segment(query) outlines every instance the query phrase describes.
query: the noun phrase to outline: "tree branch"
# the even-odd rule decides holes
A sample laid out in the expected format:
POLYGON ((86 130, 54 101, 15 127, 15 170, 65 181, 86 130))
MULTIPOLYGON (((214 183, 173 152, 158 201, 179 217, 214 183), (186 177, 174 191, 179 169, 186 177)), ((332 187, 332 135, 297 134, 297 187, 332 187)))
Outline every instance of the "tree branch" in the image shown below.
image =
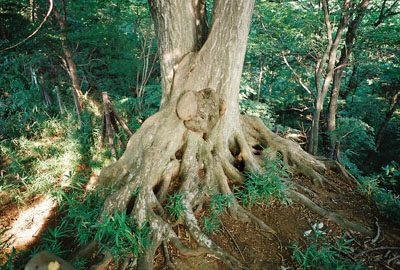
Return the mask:
POLYGON ((315 98, 315 96, 313 92, 303 83, 301 78, 291 66, 287 60, 287 59, 284 53, 281 54, 281 55, 283 58, 285 63, 289 68, 292 72, 292 73, 296 79, 306 92, 315 98))
POLYGON ((20 45, 25 42, 31 38, 40 30, 43 25, 47 20, 49 16, 50 15, 53 8, 53 0, 48 0, 49 2, 49 8, 47 13, 44 19, 41 23, 36 30, 23 40, 20 42, 12 46, 6 48, 2 50, 0 50, 0 53, 4 51, 12 49, 20 45))

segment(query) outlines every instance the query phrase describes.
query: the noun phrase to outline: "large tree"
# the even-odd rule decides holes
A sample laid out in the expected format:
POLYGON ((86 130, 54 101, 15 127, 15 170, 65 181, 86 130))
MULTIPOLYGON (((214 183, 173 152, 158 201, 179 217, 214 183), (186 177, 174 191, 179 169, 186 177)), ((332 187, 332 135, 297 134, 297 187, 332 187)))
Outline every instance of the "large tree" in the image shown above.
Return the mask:
MULTIPOLYGON (((99 181, 104 187, 113 186, 115 191, 105 201, 103 208, 105 212, 98 217, 101 223, 105 215, 112 215, 114 211, 125 212, 133 217, 140 226, 147 222, 150 228, 150 245, 139 258, 139 269, 152 269, 155 250, 166 239, 183 254, 190 255, 209 253, 222 260, 233 269, 245 269, 245 264, 222 249, 203 233, 194 213, 207 199, 206 192, 212 190, 230 196, 233 185, 241 185, 245 182, 244 171, 261 170, 261 160, 267 148, 279 152, 294 171, 300 172, 312 179, 316 185, 331 184, 322 174, 329 168, 335 168, 348 179, 352 179, 338 163, 311 156, 294 143, 280 137, 266 128, 259 118, 240 115, 238 101, 240 80, 254 2, 250 0, 214 0, 209 24, 205 2, 199 1, 174 0, 148 0, 155 25, 160 59, 162 83, 162 100, 159 112, 147 119, 136 133, 131 137, 124 154, 118 161, 102 170, 99 181), (166 215, 165 198, 176 191, 181 194, 183 207, 180 220, 197 244, 196 250, 186 247, 174 231, 170 220, 166 215)), ((370 230, 320 207, 298 191, 307 189, 293 185, 287 195, 346 228, 370 234, 370 230)), ((232 202, 229 206, 229 211, 232 216, 253 222, 270 233, 276 232, 240 205, 235 198, 231 196, 232 202)))

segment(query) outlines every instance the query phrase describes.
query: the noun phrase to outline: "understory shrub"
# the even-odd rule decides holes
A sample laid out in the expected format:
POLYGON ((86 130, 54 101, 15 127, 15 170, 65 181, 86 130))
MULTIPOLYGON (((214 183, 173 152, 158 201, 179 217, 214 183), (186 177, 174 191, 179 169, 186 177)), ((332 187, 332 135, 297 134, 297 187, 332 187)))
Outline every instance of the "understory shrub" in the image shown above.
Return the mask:
POLYGON ((325 236, 327 230, 321 230, 316 227, 312 226, 312 233, 307 236, 308 242, 309 243, 307 247, 301 247, 296 241, 292 247, 289 247, 293 249, 293 260, 297 262, 299 266, 295 269, 310 270, 318 270, 322 269, 327 270, 353 269, 355 270, 367 268, 362 265, 362 260, 355 262, 345 256, 354 250, 349 245, 354 239, 346 240, 346 232, 341 239, 336 239, 336 243, 332 244, 328 243, 325 236))
POLYGON ((360 187, 361 191, 365 192, 375 203, 380 211, 389 219, 393 222, 400 224, 400 196, 391 190, 385 187, 382 183, 382 178, 378 176, 374 177, 367 177, 361 178, 361 183, 360 187))

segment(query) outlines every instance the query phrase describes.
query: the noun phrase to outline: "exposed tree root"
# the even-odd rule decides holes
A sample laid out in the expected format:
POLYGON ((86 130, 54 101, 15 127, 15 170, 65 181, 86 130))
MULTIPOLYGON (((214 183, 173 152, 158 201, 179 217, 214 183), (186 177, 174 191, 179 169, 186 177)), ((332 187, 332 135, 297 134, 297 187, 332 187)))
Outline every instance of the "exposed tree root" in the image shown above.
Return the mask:
POLYGON ((344 228, 350 230, 360 232, 367 235, 372 236, 373 232, 370 228, 366 228, 360 224, 353 222, 350 221, 335 213, 322 208, 313 202, 305 196, 302 194, 292 190, 290 190, 289 193, 289 197, 297 201, 319 215, 326 217, 331 220, 338 224, 344 228))
POLYGON ((174 270, 175 268, 173 264, 170 259, 168 248, 166 242, 167 241, 162 241, 162 245, 165 259, 165 263, 168 267, 170 270, 174 270))
POLYGON ((95 265, 94 265, 89 269, 92 270, 103 270, 107 269, 107 266, 111 263, 113 259, 111 255, 107 250, 104 255, 104 256, 100 262, 95 265))
MULTIPOLYGON (((219 122, 209 133, 201 133, 187 129, 182 121, 167 107, 147 120, 131 139, 123 156, 115 163, 101 172, 100 181, 102 185, 114 187, 115 192, 106 199, 103 209, 109 216, 114 210, 127 212, 137 221, 138 225, 149 224, 151 246, 145 249, 138 261, 140 269, 152 269, 155 251, 162 243, 167 263, 172 270, 174 265, 169 258, 166 240, 181 253, 188 256, 198 256, 206 253, 219 259, 232 269, 246 269, 245 263, 225 251, 204 234, 197 220, 195 213, 207 199, 207 192, 211 190, 225 194, 232 194, 231 186, 243 184, 246 180, 243 172, 247 170, 261 170, 261 160, 266 148, 279 152, 292 169, 312 179, 314 184, 320 186, 326 184, 338 191, 340 190, 322 175, 328 169, 335 169, 346 179, 354 181, 340 164, 320 158, 315 158, 304 151, 295 143, 280 137, 267 129, 258 118, 241 116, 240 122, 244 129, 236 129, 234 125, 224 125, 219 122), (184 211, 178 220, 171 219, 164 207, 166 196, 178 190, 183 196, 184 211), (190 248, 184 245, 172 228, 178 223, 183 225, 197 248, 190 248)), ((296 184, 289 190, 289 196, 317 213, 330 219, 345 228, 371 235, 371 230, 320 207, 295 189, 302 190, 314 198, 319 195, 307 187, 296 184)), ((229 207, 229 213, 234 217, 257 224, 262 230, 276 235, 276 231, 240 205, 239 201, 232 195, 232 203, 229 207)), ((99 215, 99 223, 105 216, 99 215)))
POLYGON ((342 192, 340 189, 323 176, 324 172, 329 169, 333 169, 339 173, 340 173, 343 178, 349 181, 357 183, 357 180, 350 174, 337 162, 324 158, 312 156, 306 152, 296 143, 281 137, 269 130, 258 117, 241 116, 241 121, 244 126, 248 137, 251 137, 260 143, 263 148, 267 148, 280 153, 283 157, 284 162, 293 167, 297 172, 302 174, 311 179, 315 185, 322 186, 326 183, 336 191, 342 192))

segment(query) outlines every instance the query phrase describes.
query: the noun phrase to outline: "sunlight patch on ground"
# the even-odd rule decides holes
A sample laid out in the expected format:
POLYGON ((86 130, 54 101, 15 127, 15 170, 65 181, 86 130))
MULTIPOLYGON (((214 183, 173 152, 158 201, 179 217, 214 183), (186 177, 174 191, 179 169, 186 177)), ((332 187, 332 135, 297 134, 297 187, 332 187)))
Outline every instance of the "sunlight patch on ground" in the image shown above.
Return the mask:
POLYGON ((9 244, 17 249, 23 248, 33 242, 35 238, 39 236, 41 231, 43 227, 47 222, 53 210, 57 205, 56 198, 49 196, 45 196, 42 200, 33 206, 21 211, 19 214, 18 219, 11 224, 11 228, 7 231, 5 235, 5 239, 10 238, 9 244))

